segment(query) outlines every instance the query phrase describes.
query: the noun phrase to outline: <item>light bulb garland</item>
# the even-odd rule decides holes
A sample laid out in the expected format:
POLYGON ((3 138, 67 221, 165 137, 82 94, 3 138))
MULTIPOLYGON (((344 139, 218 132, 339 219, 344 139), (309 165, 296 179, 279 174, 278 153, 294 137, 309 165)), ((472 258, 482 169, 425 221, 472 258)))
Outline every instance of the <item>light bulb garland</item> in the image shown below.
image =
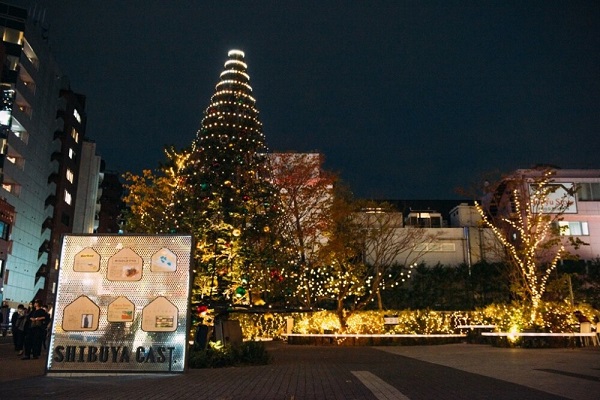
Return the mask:
MULTIPOLYGON (((531 324, 536 320, 536 311, 541 303, 542 297, 545 292, 548 279, 565 253, 565 245, 561 240, 553 235, 553 225, 564 209, 554 210, 554 217, 544 210, 543 205, 551 192, 551 173, 546 172, 539 181, 530 186, 536 189, 527 196, 523 191, 522 187, 514 188, 511 193, 514 201, 514 213, 509 216, 500 217, 497 223, 485 212, 480 204, 476 201, 475 206, 484 223, 492 232, 506 250, 512 263, 518 268, 526 283, 532 305, 531 324), (552 251, 553 255, 550 259, 542 259, 542 253, 552 251), (516 232, 516 241, 514 235, 510 232, 516 232)), ((563 207, 565 202, 559 202, 563 207)))
POLYGON ((243 52, 231 50, 207 108, 196 138, 192 144, 188 164, 179 171, 186 183, 177 196, 182 212, 178 214, 182 220, 200 232, 198 251, 199 255, 199 271, 195 282, 194 299, 199 302, 230 302, 234 304, 252 304, 275 292, 272 286, 286 284, 285 254, 289 252, 289 248, 275 239, 274 224, 279 214, 277 193, 271 182, 270 171, 266 158, 258 155, 267 150, 252 91, 243 52))

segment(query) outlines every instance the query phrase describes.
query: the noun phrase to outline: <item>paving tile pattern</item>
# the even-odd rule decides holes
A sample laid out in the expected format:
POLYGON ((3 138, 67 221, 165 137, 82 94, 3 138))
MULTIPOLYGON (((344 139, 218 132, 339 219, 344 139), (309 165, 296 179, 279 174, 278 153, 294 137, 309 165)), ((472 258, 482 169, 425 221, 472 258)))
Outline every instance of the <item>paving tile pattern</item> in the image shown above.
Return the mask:
MULTIPOLYGON (((395 353, 372 347, 300 346, 277 343, 267 344, 274 361, 270 365, 262 366, 191 370, 183 374, 167 375, 137 375, 57 377, 44 375, 44 360, 19 361, 8 344, 0 341, 0 380, 2 384, 1 399, 128 399, 193 399, 242 400, 251 399, 272 400, 350 399, 379 400, 397 391, 410 400, 429 399, 562 399, 579 397, 553 394, 539 388, 518 384, 505 379, 502 370, 513 366, 497 364, 498 376, 480 373, 452 367, 452 358, 463 362, 470 357, 470 365, 494 363, 485 347, 464 344, 413 348, 405 355, 400 347, 395 353), (373 383, 387 387, 387 391, 372 391, 355 375, 356 370, 363 376, 377 376, 373 383), (426 352, 439 358, 435 363, 417 358, 419 351, 426 352)), ((566 385, 587 385, 592 394, 600 392, 600 384, 587 374, 587 378, 541 371, 566 385)), ((533 360, 542 352, 531 351, 527 356, 533 360)), ((600 352, 596 352, 595 360, 600 360, 600 352)), ((589 360, 589 353, 581 356, 589 360)))

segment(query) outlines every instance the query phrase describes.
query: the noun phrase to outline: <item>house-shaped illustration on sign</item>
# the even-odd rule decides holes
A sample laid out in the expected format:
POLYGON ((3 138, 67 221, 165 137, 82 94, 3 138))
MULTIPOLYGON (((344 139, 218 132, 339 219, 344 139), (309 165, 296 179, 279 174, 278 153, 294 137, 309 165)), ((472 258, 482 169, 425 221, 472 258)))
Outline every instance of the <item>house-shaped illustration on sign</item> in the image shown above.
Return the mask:
POLYGON ((133 321, 134 317, 135 307, 134 303, 125 297, 121 296, 108 305, 107 312, 107 320, 110 322, 129 322, 133 321))
POLYGON ((139 281, 142 277, 143 261, 141 257, 130 248, 124 248, 111 257, 109 258, 108 265, 107 279, 111 281, 139 281))
POLYGON ((65 307, 63 314, 62 327, 64 331, 94 331, 98 329, 100 313, 100 308, 89 297, 82 295, 65 307))
POLYGON ((166 298, 161 296, 149 303, 142 311, 142 330, 149 332, 172 332, 176 330, 178 325, 178 308, 174 305, 166 298))
POLYGON ((175 272, 177 269, 177 258, 175 254, 170 250, 166 248, 162 248, 152 256, 151 269, 152 272, 175 272))
POLYGON ((73 269, 74 272, 98 272, 100 268, 100 255, 92 248, 88 247, 76 254, 74 258, 73 269))

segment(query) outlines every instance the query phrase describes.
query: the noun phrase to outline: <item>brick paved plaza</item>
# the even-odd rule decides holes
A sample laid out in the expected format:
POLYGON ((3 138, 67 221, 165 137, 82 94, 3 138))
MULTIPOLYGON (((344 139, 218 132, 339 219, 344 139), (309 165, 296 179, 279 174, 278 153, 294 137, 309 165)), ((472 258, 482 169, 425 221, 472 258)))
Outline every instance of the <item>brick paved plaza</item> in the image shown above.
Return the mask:
POLYGON ((45 359, 21 361, 12 350, 9 338, 0 338, 0 380, 2 387, 0 398, 5 399, 186 399, 343 399, 554 399, 567 398, 588 400, 600 393, 600 351, 596 348, 546 349, 503 349, 485 345, 457 344, 433 346, 347 347, 323 346, 299 346, 282 343, 267 343, 273 362, 266 366, 194 370, 179 375, 142 375, 45 377, 45 359))

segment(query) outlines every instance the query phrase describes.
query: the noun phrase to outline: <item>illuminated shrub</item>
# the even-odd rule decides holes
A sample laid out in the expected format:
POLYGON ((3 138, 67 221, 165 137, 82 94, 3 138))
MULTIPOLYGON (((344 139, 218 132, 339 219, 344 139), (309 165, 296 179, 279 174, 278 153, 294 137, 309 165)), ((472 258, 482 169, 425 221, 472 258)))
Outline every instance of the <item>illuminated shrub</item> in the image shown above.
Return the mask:
MULTIPOLYGON (((521 332, 526 329, 548 332, 571 332, 576 321, 573 315, 574 308, 566 303, 541 303, 535 325, 531 325, 530 320, 531 310, 517 303, 510 304, 496 304, 470 311, 452 312, 425 310, 396 310, 355 312, 347 320, 347 328, 345 333, 352 334, 447 334, 456 333, 458 325, 496 325, 496 331, 507 332, 521 332), (397 316, 398 324, 386 325, 384 317, 391 315, 397 316)), ((339 333, 340 327, 338 319, 334 311, 316 311, 318 312, 250 314, 234 313, 229 318, 240 320, 245 340, 264 339, 285 339, 288 318, 293 318, 293 333, 308 334, 339 333)), ((591 319, 600 312, 587 305, 580 305, 576 308, 591 319)))

